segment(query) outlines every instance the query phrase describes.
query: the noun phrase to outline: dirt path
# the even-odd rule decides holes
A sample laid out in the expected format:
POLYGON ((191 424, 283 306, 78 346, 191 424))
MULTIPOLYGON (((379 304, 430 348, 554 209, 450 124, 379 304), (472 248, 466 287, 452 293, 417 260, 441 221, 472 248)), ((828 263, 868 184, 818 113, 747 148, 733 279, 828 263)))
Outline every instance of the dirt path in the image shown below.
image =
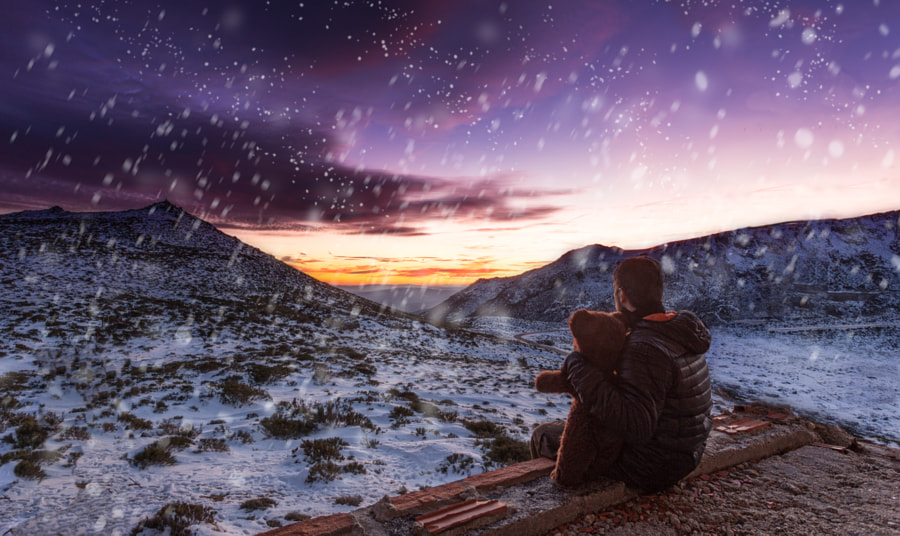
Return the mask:
POLYGON ((568 355, 569 351, 561 349, 551 345, 546 345, 532 341, 526 338, 526 336, 547 333, 554 333, 561 330, 553 330, 551 331, 538 331, 521 333, 513 335, 513 338, 517 341, 542 349, 551 351, 564 356, 568 355))
POLYGON ((608 534, 618 536, 657 535, 757 535, 764 534, 824 536, 829 535, 900 535, 900 450, 865 443, 855 450, 836 450, 822 446, 809 446, 754 463, 745 463, 720 472, 683 482, 664 493, 639 497, 614 509, 585 516, 577 521, 547 533, 553 535, 608 534))

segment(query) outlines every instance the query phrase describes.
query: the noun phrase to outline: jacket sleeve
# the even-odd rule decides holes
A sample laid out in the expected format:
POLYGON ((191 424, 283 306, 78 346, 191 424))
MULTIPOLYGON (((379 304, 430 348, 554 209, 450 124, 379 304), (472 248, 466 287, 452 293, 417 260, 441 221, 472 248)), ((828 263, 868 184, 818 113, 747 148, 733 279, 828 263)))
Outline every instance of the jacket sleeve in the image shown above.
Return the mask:
POLYGON ((653 437, 668 391, 673 381, 673 363, 667 354, 650 345, 638 343, 627 347, 619 361, 616 378, 610 378, 597 369, 585 363, 584 357, 574 351, 567 357, 564 369, 580 401, 589 407, 592 414, 608 428, 629 444, 641 444, 653 437))

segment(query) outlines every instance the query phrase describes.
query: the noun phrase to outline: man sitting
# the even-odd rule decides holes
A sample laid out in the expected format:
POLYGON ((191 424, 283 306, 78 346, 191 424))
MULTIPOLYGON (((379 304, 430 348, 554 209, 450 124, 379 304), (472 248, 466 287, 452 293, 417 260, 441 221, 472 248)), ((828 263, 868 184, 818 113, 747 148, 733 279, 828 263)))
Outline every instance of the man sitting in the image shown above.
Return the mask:
MULTIPOLYGON (((622 481, 631 487, 647 492, 659 491, 677 482, 698 466, 711 428, 711 385, 705 354, 710 345, 711 335, 701 320, 690 311, 666 312, 662 305, 663 275, 659 262, 646 255, 624 259, 613 273, 614 297, 617 310, 622 313, 629 332, 616 369, 616 375, 612 377, 585 363, 584 357, 577 352, 568 354, 562 367, 581 403, 587 406, 606 431, 622 440, 623 446, 618 457, 589 477, 593 479, 604 477, 622 481)), ((531 457, 545 456, 555 460, 565 423, 544 423, 534 430, 531 441, 531 457)))

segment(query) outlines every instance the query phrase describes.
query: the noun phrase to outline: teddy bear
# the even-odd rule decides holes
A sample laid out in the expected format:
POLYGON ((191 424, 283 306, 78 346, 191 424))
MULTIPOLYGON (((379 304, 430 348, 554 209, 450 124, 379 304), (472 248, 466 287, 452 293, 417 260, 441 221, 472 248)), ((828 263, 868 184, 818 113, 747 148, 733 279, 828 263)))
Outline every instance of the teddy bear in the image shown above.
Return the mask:
MULTIPOLYGON (((622 443, 602 434, 602 423, 590 414, 588 407, 581 403, 564 373, 560 370, 540 372, 535 381, 536 390, 545 393, 569 393, 573 398, 561 439, 555 467, 550 476, 560 485, 567 487, 577 487, 593 479, 599 469, 617 457, 622 443)), ((570 316, 568 324, 574 340, 574 349, 584 356, 587 364, 598 367, 610 375, 614 375, 614 369, 626 337, 626 329, 621 313, 609 313, 579 309, 570 316)))

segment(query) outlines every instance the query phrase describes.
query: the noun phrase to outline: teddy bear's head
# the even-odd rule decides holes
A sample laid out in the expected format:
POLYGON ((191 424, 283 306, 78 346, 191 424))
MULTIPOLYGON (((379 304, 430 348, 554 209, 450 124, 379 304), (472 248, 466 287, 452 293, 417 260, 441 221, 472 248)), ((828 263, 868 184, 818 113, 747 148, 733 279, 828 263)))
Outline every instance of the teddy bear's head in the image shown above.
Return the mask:
POLYGON ((569 327, 574 339, 574 348, 593 363, 605 369, 612 370, 615 366, 617 358, 624 344, 626 336, 626 327, 619 317, 621 313, 609 313, 579 309, 572 314, 568 321, 569 327))

